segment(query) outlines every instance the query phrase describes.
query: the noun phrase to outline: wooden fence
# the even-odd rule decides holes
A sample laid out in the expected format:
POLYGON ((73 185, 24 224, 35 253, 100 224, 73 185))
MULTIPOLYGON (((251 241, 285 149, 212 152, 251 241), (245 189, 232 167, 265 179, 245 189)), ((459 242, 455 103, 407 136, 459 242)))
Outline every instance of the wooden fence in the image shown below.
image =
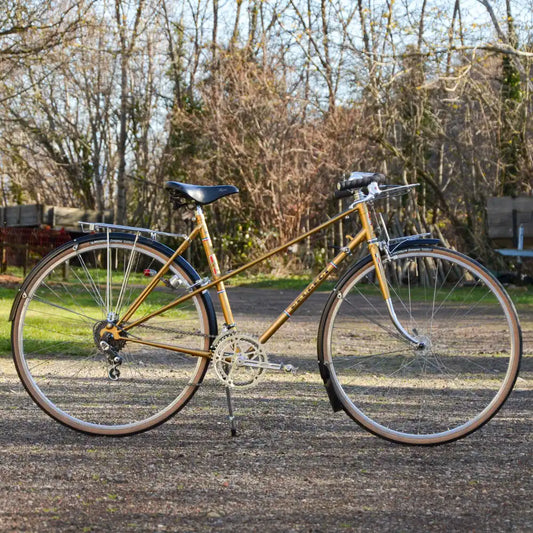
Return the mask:
POLYGON ((24 274, 39 260, 50 251, 80 233, 79 221, 96 222, 113 222, 113 213, 109 210, 100 215, 95 211, 38 204, 10 206, 0 208, 0 256, 1 260, 0 271, 5 274, 8 266, 22 267, 24 274))

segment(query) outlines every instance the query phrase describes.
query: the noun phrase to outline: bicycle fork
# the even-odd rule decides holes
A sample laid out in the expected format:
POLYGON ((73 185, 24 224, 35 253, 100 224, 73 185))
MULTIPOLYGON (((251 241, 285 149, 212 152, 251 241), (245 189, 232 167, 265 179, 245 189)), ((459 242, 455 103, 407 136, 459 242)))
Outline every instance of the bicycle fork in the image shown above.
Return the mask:
POLYGON ((424 348, 425 344, 419 339, 408 332, 399 320, 395 311, 384 270, 383 263, 377 244, 370 244, 369 247, 375 267, 376 273, 380 287, 387 309, 390 318, 395 328, 406 340, 415 345, 420 349, 424 348))
POLYGON ((381 254, 367 205, 363 203, 358 206, 361 221, 365 232, 367 236, 367 240, 368 248, 374 264, 376 274, 382 295, 383 295, 389 316, 395 328, 406 340, 415 345, 421 349, 426 345, 408 332, 403 326, 399 320, 395 311, 392 300, 383 265, 381 254))

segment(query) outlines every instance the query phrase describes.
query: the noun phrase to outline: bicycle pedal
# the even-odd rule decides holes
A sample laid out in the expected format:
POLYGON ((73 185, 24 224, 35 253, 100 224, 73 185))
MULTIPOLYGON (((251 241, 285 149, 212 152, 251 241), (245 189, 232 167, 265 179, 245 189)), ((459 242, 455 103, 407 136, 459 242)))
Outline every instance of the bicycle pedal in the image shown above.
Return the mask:
POLYGON ((282 370, 287 373, 291 373, 291 374, 295 375, 298 369, 294 366, 290 364, 284 365, 286 364, 281 364, 281 366, 280 370, 282 370))

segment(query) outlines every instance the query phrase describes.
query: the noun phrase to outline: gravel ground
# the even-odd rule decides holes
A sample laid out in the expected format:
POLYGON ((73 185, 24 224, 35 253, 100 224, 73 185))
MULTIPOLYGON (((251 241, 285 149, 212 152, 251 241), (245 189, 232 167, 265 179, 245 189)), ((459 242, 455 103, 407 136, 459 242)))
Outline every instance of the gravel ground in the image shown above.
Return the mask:
MULTIPOLYGON (((531 510, 532 478, 531 400, 532 396, 533 311, 521 313, 527 355, 521 377, 509 401, 493 421, 466 439, 436 448, 410 448, 389 443, 366 433, 341 413, 332 414, 316 365, 316 329, 326 294, 318 293, 298 313, 267 346, 275 359, 299 366, 296 376, 271 373, 259 387, 234 394, 240 434, 230 437, 224 391, 210 371, 204 385, 186 409, 164 425, 145 434, 119 439, 84 436, 59 425, 35 408, 19 383, 10 359, 0 359, 0 531, 214 531, 533 531, 533 518, 531 510)), ((242 332, 259 334, 295 294, 277 291, 230 288, 230 299, 242 332)))

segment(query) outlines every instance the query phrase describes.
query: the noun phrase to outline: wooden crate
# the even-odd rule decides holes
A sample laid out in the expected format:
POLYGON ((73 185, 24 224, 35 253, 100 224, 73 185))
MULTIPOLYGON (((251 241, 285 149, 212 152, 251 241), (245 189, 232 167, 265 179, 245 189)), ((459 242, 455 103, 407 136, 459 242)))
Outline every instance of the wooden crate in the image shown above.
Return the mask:
POLYGON ((113 223, 113 210, 106 210, 103 218, 98 216, 98 212, 93 210, 87 210, 74 208, 34 204, 31 205, 23 205, 11 206, 0 208, 0 223, 5 227, 37 227, 48 226, 54 229, 59 229, 63 228, 67 231, 74 232, 80 231, 79 221, 113 223))
POLYGON ((53 206, 44 206, 44 223, 55 229, 63 228, 68 231, 81 231, 78 222, 98 222, 113 223, 113 213, 110 209, 104 212, 104 221, 99 217, 97 211, 53 206))
POLYGON ((32 205, 25 205, 9 206, 0 208, 0 219, 5 227, 36 227, 42 225, 43 206, 38 204, 32 205))

